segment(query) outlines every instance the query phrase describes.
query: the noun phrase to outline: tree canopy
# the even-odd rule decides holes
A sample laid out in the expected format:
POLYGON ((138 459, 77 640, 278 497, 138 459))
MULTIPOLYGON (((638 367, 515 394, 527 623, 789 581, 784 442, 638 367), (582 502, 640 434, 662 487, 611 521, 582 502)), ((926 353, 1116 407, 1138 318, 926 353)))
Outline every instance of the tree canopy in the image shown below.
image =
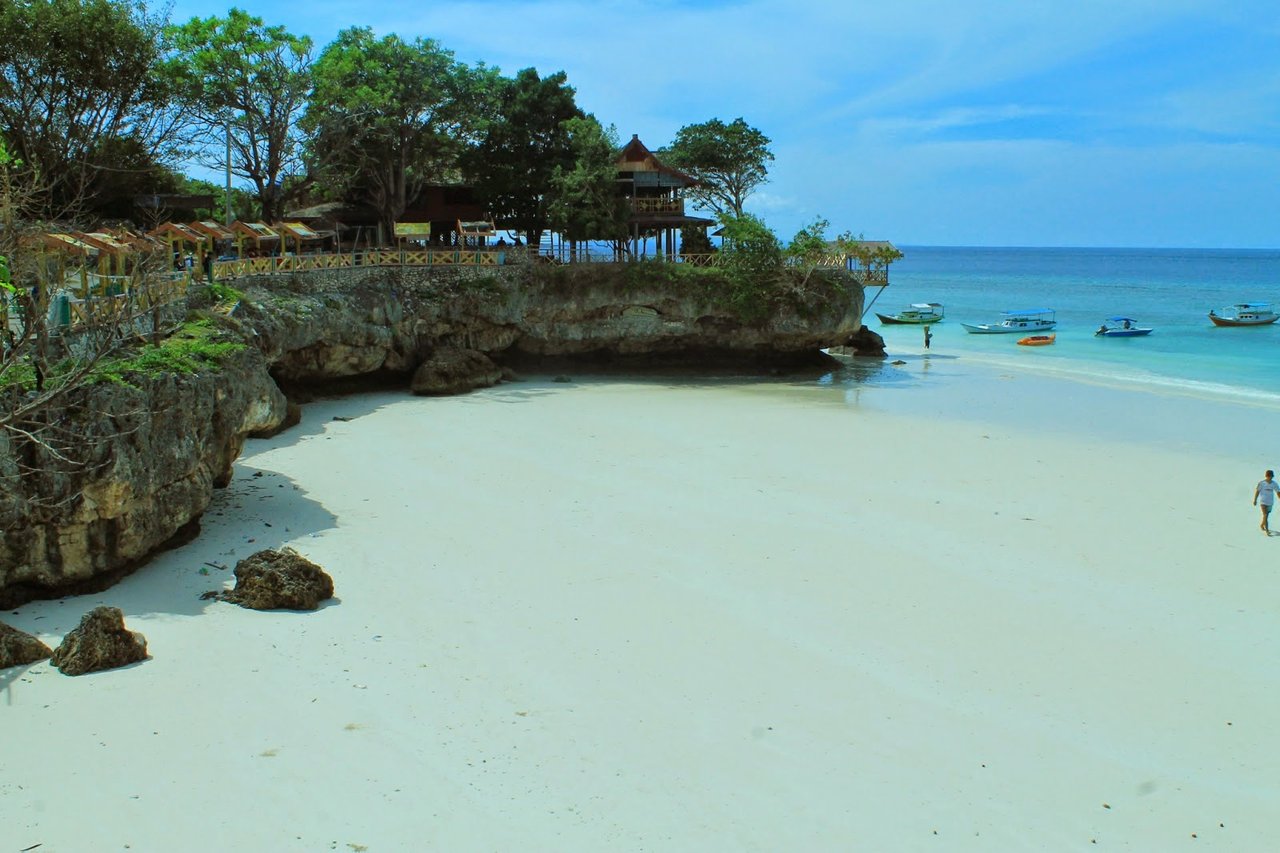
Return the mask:
POLYGON ((609 240, 618 243, 626 240, 629 208, 617 189, 617 152, 620 145, 613 125, 606 129, 592 116, 568 119, 563 126, 569 138, 571 163, 568 167, 557 165, 550 176, 548 214, 549 225, 571 240, 609 240))
POLYGON ((758 187, 767 181, 768 164, 775 158, 769 149, 770 139, 760 131, 747 125, 741 117, 727 125, 718 119, 682 127, 669 147, 660 153, 665 162, 686 172, 698 180, 699 185, 686 191, 687 196, 700 207, 742 218, 744 201, 758 187))
POLYGON ((481 67, 474 70, 454 60, 454 54, 429 38, 406 42, 393 34, 377 40, 369 28, 352 28, 341 32, 333 43, 326 47, 313 67, 314 88, 302 125, 309 134, 308 155, 314 174, 340 196, 367 201, 375 207, 388 231, 423 185, 450 177, 465 146, 475 135, 486 112, 486 100, 496 74, 481 67))
POLYGON ((225 18, 195 18, 171 29, 181 81, 192 109, 192 120, 204 141, 205 164, 226 168, 223 141, 230 141, 232 172, 252 183, 265 219, 276 222, 289 198, 300 190, 300 181, 286 186, 285 177, 302 173, 302 143, 298 126, 311 86, 312 40, 290 34, 283 26, 266 26, 262 20, 234 7, 225 18))
MULTIPOLYGON (((563 70, 544 77, 529 67, 509 78, 482 64, 467 66, 433 39, 380 36, 360 25, 343 30, 313 59, 313 42, 240 9, 170 26, 167 7, 154 15, 143 0, 0 0, 0 139, 13 156, 8 178, 23 185, 21 219, 136 218, 136 195, 182 192, 191 179, 173 170, 173 163, 191 162, 239 176, 241 187, 251 187, 262 219, 279 222, 290 202, 336 200, 372 206, 387 235, 427 184, 469 183, 498 224, 524 233, 534 245, 550 226, 572 239, 624 240, 628 216, 617 193, 617 134, 583 112, 563 70)), ((768 177, 770 139, 739 117, 728 124, 718 119, 684 126, 660 156, 698 181, 685 195, 695 206, 741 220, 745 201, 768 177)), ((234 202, 238 212, 247 210, 242 196, 234 202)))
POLYGON ((565 72, 558 72, 541 79, 534 68, 519 71, 515 78, 502 81, 497 90, 497 120, 490 121, 479 143, 466 159, 466 169, 474 181, 479 196, 488 206, 497 221, 527 234, 531 245, 536 246, 549 221, 548 193, 553 173, 573 168, 573 152, 567 122, 584 115, 575 103, 575 90, 567 85, 565 72))
POLYGON ((124 146, 145 161, 140 170, 145 173, 174 152, 175 134, 183 106, 164 61, 165 47, 163 21, 148 14, 143 3, 130 0, 34 0, 0 3, 0 126, 12 154, 40 176, 41 191, 29 215, 53 218, 74 214, 88 200, 91 186, 107 171, 138 168, 137 163, 122 165, 112 156, 124 146))

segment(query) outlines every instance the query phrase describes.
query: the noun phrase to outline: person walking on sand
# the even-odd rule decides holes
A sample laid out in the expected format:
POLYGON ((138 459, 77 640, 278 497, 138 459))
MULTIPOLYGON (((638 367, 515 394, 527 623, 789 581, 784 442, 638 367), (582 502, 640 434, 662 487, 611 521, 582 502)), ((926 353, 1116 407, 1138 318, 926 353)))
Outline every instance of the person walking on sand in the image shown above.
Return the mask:
POLYGON ((1257 484, 1253 499, 1253 505, 1261 507, 1261 521, 1260 528, 1266 535, 1270 536, 1269 525, 1269 515, 1275 503, 1277 493, 1280 489, 1280 484, 1273 479, 1275 473, 1271 470, 1266 470, 1264 479, 1257 484))

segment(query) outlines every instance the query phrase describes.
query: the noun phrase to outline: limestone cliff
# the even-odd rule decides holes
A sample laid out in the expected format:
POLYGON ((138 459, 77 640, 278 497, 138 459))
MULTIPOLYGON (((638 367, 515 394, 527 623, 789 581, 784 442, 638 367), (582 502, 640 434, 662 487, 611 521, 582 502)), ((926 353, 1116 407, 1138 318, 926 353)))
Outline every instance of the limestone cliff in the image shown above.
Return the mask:
POLYGON ((591 265, 541 268, 526 264, 513 267, 438 269, 344 269, 234 282, 245 294, 225 323, 250 345, 213 372, 130 377, 128 384, 83 387, 57 416, 78 434, 79 460, 70 468, 39 457, 38 450, 16 448, 0 433, 0 608, 25 600, 104 586, 176 537, 191 532, 210 502, 212 489, 226 484, 247 436, 276 429, 286 417, 287 404, 276 382, 288 385, 391 374, 403 376, 406 389, 416 369, 447 351, 477 352, 476 364, 507 365, 536 358, 568 358, 637 364, 792 363, 817 356, 821 348, 844 341, 861 326, 862 290, 832 273, 764 295, 736 292, 715 276, 688 276, 669 265, 591 265))
POLYGON ((184 531, 209 506, 213 488, 226 485, 248 434, 274 428, 284 417, 286 400, 268 375, 265 361, 257 350, 246 349, 224 361, 219 371, 195 375, 129 376, 130 385, 106 384, 87 386, 69 400, 58 416, 75 423, 76 445, 69 464, 53 458, 40 447, 18 449, 0 433, 0 467, 8 471, 0 504, 0 608, 22 600, 100 588, 184 531), (19 477, 15 455, 21 453, 24 471, 19 477))
POLYGON ((272 373, 286 382, 319 381, 384 372, 408 375, 437 348, 458 348, 479 351, 501 364, 551 357, 681 365, 726 362, 783 363, 812 358, 820 349, 844 340, 859 327, 862 290, 836 273, 816 277, 807 288, 779 293, 754 307, 761 319, 743 319, 744 309, 706 285, 628 273, 614 265, 583 265, 563 267, 508 267, 488 269, 346 269, 242 281, 246 296, 232 316, 272 363, 272 373))

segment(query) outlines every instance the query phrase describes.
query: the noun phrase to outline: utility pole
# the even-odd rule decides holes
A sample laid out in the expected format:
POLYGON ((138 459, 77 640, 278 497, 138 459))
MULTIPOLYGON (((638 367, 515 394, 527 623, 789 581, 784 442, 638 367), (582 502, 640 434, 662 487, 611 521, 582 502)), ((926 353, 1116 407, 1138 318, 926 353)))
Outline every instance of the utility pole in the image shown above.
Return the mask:
POLYGON ((231 142, 231 122, 229 114, 226 121, 226 158, 225 213, 225 225, 230 226, 233 220, 232 207, 231 142))

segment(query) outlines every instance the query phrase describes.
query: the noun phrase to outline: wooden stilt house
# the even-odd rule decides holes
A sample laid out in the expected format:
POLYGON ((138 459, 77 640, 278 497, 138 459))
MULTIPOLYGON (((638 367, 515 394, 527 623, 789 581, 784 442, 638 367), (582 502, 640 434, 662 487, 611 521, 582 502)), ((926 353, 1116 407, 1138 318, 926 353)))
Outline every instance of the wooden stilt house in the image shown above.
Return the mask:
POLYGON ((623 148, 617 159, 618 185, 630 208, 628 225, 634 254, 644 254, 649 236, 654 238, 654 253, 673 258, 678 250, 678 232, 690 228, 707 228, 715 223, 711 219, 688 215, 681 191, 697 183, 696 179, 677 169, 665 165, 642 143, 636 134, 623 148))

